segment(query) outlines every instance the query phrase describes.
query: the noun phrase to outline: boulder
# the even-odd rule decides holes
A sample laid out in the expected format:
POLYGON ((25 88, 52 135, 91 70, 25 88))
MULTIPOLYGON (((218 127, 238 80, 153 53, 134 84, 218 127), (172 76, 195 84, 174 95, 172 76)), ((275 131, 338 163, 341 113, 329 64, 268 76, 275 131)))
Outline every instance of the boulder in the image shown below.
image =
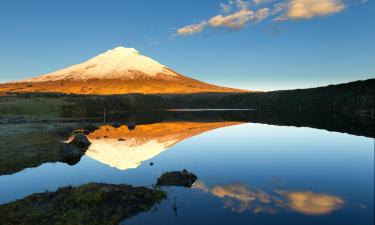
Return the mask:
POLYGON ((136 127, 136 123, 134 122, 132 122, 128 124, 128 130, 134 130, 136 127))
POLYGON ((192 173, 191 173, 184 169, 185 170, 181 171, 167 172, 161 175, 157 180, 157 185, 160 186, 174 186, 191 187, 196 180, 197 180, 197 176, 192 173))
POLYGON ((83 156, 88 148, 91 144, 90 142, 84 134, 76 134, 71 142, 67 143, 62 143, 61 148, 61 150, 64 161, 70 165, 73 165, 79 162, 81 157, 83 156))
POLYGON ((74 146, 72 147, 81 148, 85 148, 87 149, 90 145, 91 144, 87 137, 83 134, 76 134, 73 139, 69 144, 70 145, 74 146))

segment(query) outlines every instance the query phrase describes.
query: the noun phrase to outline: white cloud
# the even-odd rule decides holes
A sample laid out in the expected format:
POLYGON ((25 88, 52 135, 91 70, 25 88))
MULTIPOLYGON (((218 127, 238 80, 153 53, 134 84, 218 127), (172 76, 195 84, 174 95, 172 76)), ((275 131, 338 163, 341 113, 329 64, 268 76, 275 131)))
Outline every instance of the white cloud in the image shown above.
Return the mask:
POLYGON ((203 22, 196 24, 189 25, 181 28, 177 30, 177 35, 186 36, 201 32, 205 27, 207 24, 207 22, 203 21, 203 22))
POLYGON ((340 0, 290 0, 286 6, 286 12, 282 15, 275 19, 279 21, 291 19, 291 20, 306 19, 310 19, 317 16, 324 16, 340 12, 346 7, 340 0))
POLYGON ((270 12, 269 8, 263 8, 259 9, 258 12, 257 10, 255 14, 255 18, 258 22, 259 21, 266 19, 269 16, 270 12))
POLYGON ((224 27, 232 29, 238 29, 244 27, 248 22, 252 21, 256 21, 264 19, 268 16, 268 11, 264 8, 255 12, 255 11, 249 9, 249 2, 242 0, 229 0, 228 3, 222 3, 220 4, 222 15, 221 14, 214 16, 210 19, 197 24, 188 25, 177 30, 177 35, 184 36, 192 35, 200 32, 204 30, 204 28, 208 25, 212 27, 224 27))
MULTIPOLYGON (((234 29, 239 29, 245 27, 247 24, 259 22, 271 17, 273 18, 273 21, 298 20, 303 19, 310 19, 317 16, 324 16, 334 14, 342 11, 345 7, 341 0, 283 0, 271 3, 273 0, 230 0, 226 3, 220 3, 220 14, 214 16, 209 19, 199 23, 186 26, 179 29, 175 35, 186 36, 202 32, 206 27, 234 29), (260 8, 259 4, 266 4, 265 7, 260 8)), ((365 2, 368 0, 359 0, 365 2)))
MULTIPOLYGON (((221 3, 222 12, 225 14, 223 15, 220 14, 215 16, 208 20, 208 24, 213 27, 222 27, 238 29, 244 27, 247 23, 259 21, 267 18, 270 10, 267 8, 263 8, 256 10, 250 10, 250 3, 246 1, 240 0, 230 0, 227 4, 221 3), (237 11, 231 13, 234 5, 237 11)), ((253 0, 259 3, 265 0, 253 0)))
POLYGON ((249 21, 254 17, 254 12, 250 10, 246 9, 224 16, 222 15, 218 15, 211 18, 208 22, 209 25, 213 27, 219 27, 236 28, 240 28, 244 26, 249 21))
POLYGON ((238 29, 244 27, 247 23, 252 22, 257 22, 265 19, 270 15, 270 11, 269 8, 262 8, 256 11, 255 11, 248 9, 241 9, 241 10, 231 14, 227 15, 218 15, 211 18, 208 22, 209 25, 213 27, 224 27, 234 29, 238 29))

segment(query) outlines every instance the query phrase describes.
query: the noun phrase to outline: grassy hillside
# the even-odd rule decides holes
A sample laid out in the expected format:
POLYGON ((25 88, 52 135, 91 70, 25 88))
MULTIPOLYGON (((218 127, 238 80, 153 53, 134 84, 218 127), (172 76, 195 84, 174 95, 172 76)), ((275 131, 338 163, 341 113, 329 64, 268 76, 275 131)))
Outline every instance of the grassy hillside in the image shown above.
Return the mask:
POLYGON ((73 104, 65 97, 54 98, 48 97, 28 97, 25 96, 21 97, 0 97, 0 116, 27 116, 45 118, 57 118, 62 117, 63 108, 71 106, 73 104))

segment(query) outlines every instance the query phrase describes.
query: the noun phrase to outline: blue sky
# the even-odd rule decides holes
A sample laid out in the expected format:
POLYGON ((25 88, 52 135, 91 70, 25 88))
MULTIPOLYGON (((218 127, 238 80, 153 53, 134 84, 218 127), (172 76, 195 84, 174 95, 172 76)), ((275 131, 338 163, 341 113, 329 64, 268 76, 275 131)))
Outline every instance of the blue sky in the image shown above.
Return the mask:
POLYGON ((1 0, 0 5, 0 83, 36 76, 79 63, 116 46, 134 47, 143 54, 160 62, 185 75, 208 82, 222 85, 255 90, 268 90, 311 87, 375 77, 375 6, 373 0, 366 1, 318 0, 255 0, 251 1, 231 0, 201 0, 177 1, 169 0, 151 1, 147 0, 79 1, 41 1, 1 0), (281 6, 280 12, 276 10, 276 6, 281 6))

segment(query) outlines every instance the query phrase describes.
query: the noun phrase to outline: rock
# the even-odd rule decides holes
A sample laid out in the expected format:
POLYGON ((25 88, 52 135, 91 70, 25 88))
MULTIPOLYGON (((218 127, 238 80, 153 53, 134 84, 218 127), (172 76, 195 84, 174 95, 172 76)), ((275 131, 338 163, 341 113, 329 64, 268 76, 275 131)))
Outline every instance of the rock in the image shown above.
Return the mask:
POLYGON ((125 139, 123 138, 119 138, 118 141, 125 141, 125 139))
POLYGON ((91 144, 87 137, 83 134, 76 134, 73 139, 69 144, 72 145, 77 148, 88 148, 90 145, 91 144))
POLYGON ((73 165, 79 162, 81 157, 84 155, 87 149, 91 144, 90 142, 84 134, 76 134, 71 142, 67 143, 62 143, 61 147, 61 151, 64 159, 64 162, 68 163, 69 165, 73 165))
POLYGON ((80 149, 73 147, 66 143, 63 143, 61 147, 61 149, 63 157, 63 162, 68 164, 69 165, 74 165, 78 163, 85 152, 80 149))
POLYGON ((160 186, 176 186, 191 187, 196 180, 197 180, 197 176, 192 173, 191 173, 184 169, 185 170, 181 171, 167 172, 161 175, 157 180, 157 185, 160 186))
POLYGON ((152 162, 150 162, 150 166, 153 166, 155 164, 152 162))
POLYGON ((128 124, 128 130, 133 130, 137 127, 136 126, 135 122, 132 122, 128 124))

